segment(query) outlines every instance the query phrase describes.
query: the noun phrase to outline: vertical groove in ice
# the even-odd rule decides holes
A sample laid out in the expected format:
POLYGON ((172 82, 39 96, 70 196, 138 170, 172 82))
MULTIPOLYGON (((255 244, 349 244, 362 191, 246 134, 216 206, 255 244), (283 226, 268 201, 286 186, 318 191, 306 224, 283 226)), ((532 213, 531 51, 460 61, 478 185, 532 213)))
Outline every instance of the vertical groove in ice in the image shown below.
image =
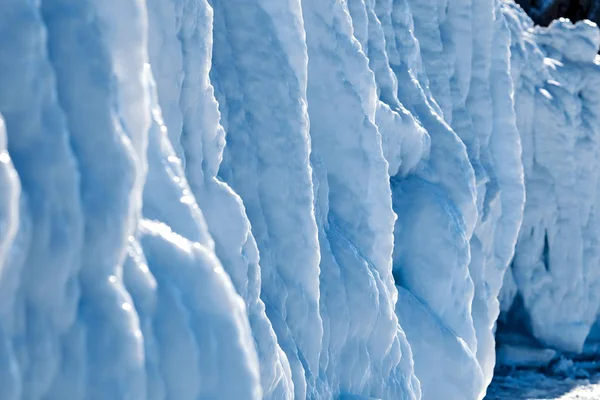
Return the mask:
MULTIPOLYGON (((224 145, 224 132, 219 123, 218 105, 208 76, 212 58, 212 39, 213 11, 206 1, 149 1, 150 29, 149 53, 154 75, 157 80, 158 97, 165 125, 175 148, 179 147, 190 188, 204 214, 208 228, 215 242, 215 251, 239 293, 245 301, 259 359, 264 397, 278 399, 290 398, 293 390, 287 358, 278 345, 272 326, 265 313, 265 307, 260 297, 261 274, 257 247, 240 197, 217 177, 224 145)), ((156 202, 156 210, 164 210, 164 203, 156 202)))
MULTIPOLYGON (((532 28, 532 23, 520 8, 508 3, 501 8, 510 28, 512 78, 515 88, 515 103, 517 122, 523 145, 523 158, 527 195, 523 224, 517 243, 511 271, 521 302, 515 303, 516 308, 507 314, 509 324, 523 324, 535 338, 545 345, 569 352, 580 352, 597 317, 600 300, 598 293, 600 275, 595 267, 600 258, 597 248, 599 235, 597 218, 599 153, 597 144, 598 98, 597 87, 600 76, 597 52, 600 41, 600 33, 595 25, 583 21, 573 25, 567 20, 554 21, 548 28, 532 28), (513 319, 519 314, 526 316, 518 320, 513 319)), ((504 294, 510 294, 509 286, 504 294)))
POLYGON ((219 174, 240 196, 246 210, 259 251, 262 277, 262 298, 280 345, 289 360, 293 381, 295 398, 304 398, 319 375, 318 359, 321 350, 322 328, 319 312, 319 252, 313 206, 313 192, 309 159, 308 121, 306 107, 306 47, 299 0, 289 0, 277 2, 255 0, 214 0, 214 42, 211 77, 215 90, 227 143, 219 174))
MULTIPOLYGON (((349 10, 343 2, 306 0, 302 2, 308 49, 308 106, 312 149, 311 158, 314 174, 316 213, 321 249, 321 313, 324 329, 323 351, 321 355, 321 367, 327 379, 327 387, 334 393, 383 398, 418 398, 419 390, 415 379, 405 336, 399 328, 394 311, 397 294, 391 273, 394 214, 392 210, 388 166, 383 153, 381 135, 375 123, 378 101, 374 75, 369 69, 369 62, 353 33, 349 10)), ((365 29, 357 25, 357 31, 363 32, 363 41, 365 29)), ((360 4, 348 4, 356 9, 360 4)))
POLYGON ((591 23, 561 21, 536 29, 529 18, 509 0, 3 0, 0 21, 0 398, 10 400, 165 399, 328 399, 332 398, 481 399, 494 367, 494 329, 502 298, 502 329, 526 328, 543 345, 576 352, 600 336, 600 300, 598 192, 599 186, 600 32, 591 23))

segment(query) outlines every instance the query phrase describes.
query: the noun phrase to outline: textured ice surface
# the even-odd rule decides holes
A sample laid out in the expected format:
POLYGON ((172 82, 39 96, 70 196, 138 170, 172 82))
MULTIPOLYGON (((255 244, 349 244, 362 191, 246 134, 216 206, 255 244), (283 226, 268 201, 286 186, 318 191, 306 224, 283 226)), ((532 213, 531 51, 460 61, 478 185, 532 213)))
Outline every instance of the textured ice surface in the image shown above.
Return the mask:
POLYGON ((538 341, 559 350, 580 351, 600 308, 597 200, 599 155, 597 142, 600 72, 596 55, 600 35, 593 24, 558 21, 547 29, 534 28, 524 12, 505 0, 39 0, 4 0, 0 22, 0 399, 374 399, 479 400, 484 396, 495 362, 494 328, 502 299, 504 327, 527 332, 538 341))
MULTIPOLYGON (((202 398, 259 398, 258 365, 243 305, 213 252, 213 244, 195 201, 178 183, 185 177, 174 172, 161 186, 145 183, 149 162, 167 175, 168 150, 155 154, 162 131, 153 108, 151 77, 147 62, 147 18, 145 2, 80 2, 44 1, 42 5, 19 1, 4 3, 0 26, 2 46, 8 52, 0 57, 1 112, 5 120, 8 150, 21 184, 20 229, 3 267, 3 310, 1 315, 3 374, 10 374, 12 379, 3 379, 3 398, 15 399, 202 398), (162 219, 150 223, 140 219, 143 191, 160 204, 162 194, 178 191, 177 202, 162 219), (184 224, 186 231, 177 235, 165 223, 180 231, 176 224, 184 224), (233 372, 236 386, 227 382, 233 372), (144 253, 135 245, 138 236, 144 253)), ((11 202, 13 217, 17 206, 15 189, 3 192, 3 201, 11 202)), ((13 231, 17 226, 5 215, 2 225, 13 231)), ((5 152, 2 166, 9 165, 5 152)))
POLYGON ((434 97, 441 104, 444 119, 462 140, 474 171, 476 191, 477 220, 473 228, 466 224, 466 236, 473 230, 469 243, 469 273, 473 286, 473 297, 471 302, 468 284, 454 288, 452 299, 469 298, 463 309, 470 310, 476 338, 458 331, 476 357, 482 369, 485 386, 491 379, 494 363, 494 343, 492 330, 499 311, 497 297, 501 286, 503 273, 512 256, 517 233, 520 226, 524 199, 523 176, 520 159, 521 151, 511 96, 512 89, 508 71, 509 53, 508 55, 509 37, 503 16, 496 11, 499 3, 492 1, 450 1, 444 13, 443 3, 433 2, 410 1, 415 21, 415 35, 421 45, 423 62, 434 97))
POLYGON ((507 4, 502 8, 511 29, 512 76, 515 87, 515 98, 518 126, 523 145, 523 160, 527 190, 527 200, 523 222, 512 267, 512 276, 507 277, 503 308, 508 309, 512 299, 518 297, 509 316, 510 322, 522 324, 543 344, 561 350, 576 352, 581 351, 585 340, 596 318, 600 301, 599 291, 600 277, 597 267, 600 255, 598 251, 598 167, 599 157, 597 141, 598 127, 598 86, 600 74, 596 52, 600 41, 600 35, 596 26, 588 22, 580 22, 574 25, 565 20, 554 21, 548 29, 530 29, 531 23, 522 10, 513 5, 507 4))
MULTIPOLYGON (((431 137, 431 151, 420 167, 406 177, 397 176, 392 179, 395 208, 398 216, 394 262, 396 283, 404 287, 426 305, 422 313, 432 312, 448 331, 428 340, 439 342, 439 347, 451 348, 458 339, 465 343, 454 351, 461 352, 462 366, 472 371, 469 396, 481 397, 491 378, 494 364, 494 343, 492 331, 499 310, 497 296, 501 286, 503 273, 511 258, 521 219, 524 196, 519 137, 516 129, 508 68, 508 34, 502 15, 495 12, 496 2, 449 2, 446 10, 440 2, 409 2, 414 22, 404 12, 402 24, 395 23, 397 43, 402 38, 405 43, 398 52, 406 58, 393 66, 398 77, 400 98, 417 116, 431 137), (420 57, 410 39, 412 25, 421 50, 420 57), (406 79, 418 74, 421 66, 429 79, 406 79), (426 91, 428 80, 435 99, 426 91), (435 108, 434 100, 440 102, 441 110, 435 108), (471 28, 479 34, 471 35, 471 28)), ((405 326, 414 353, 418 377, 421 381, 425 398, 435 398, 446 391, 448 398, 461 398, 454 379, 439 380, 440 374, 454 374, 452 363, 442 363, 443 371, 431 372, 431 345, 420 340, 421 329, 409 329, 427 318, 409 310, 403 311, 404 303, 398 302, 401 326, 405 326)), ((401 15, 401 2, 394 2, 391 16, 401 15)), ((387 19, 381 7, 381 20, 387 19)))
POLYGON ((411 355, 404 334, 399 328, 394 309, 397 293, 392 274, 393 231, 395 216, 393 211, 387 163, 383 154, 381 136, 375 123, 377 108, 377 90, 373 74, 368 67, 368 60, 352 33, 350 14, 344 3, 335 1, 308 0, 302 2, 308 50, 308 84, 307 95, 312 149, 311 158, 315 191, 315 211, 321 250, 321 313, 324 329, 323 349, 319 363, 333 393, 358 394, 379 398, 413 398, 418 392, 418 384, 413 376, 411 355))
MULTIPOLYGON (((225 184, 216 177, 225 143, 223 130, 219 123, 219 115, 211 84, 208 78, 212 51, 212 10, 206 1, 149 1, 150 31, 149 55, 157 85, 162 115, 172 143, 178 148, 183 161, 191 192, 197 200, 205 216, 208 228, 215 242, 215 251, 246 304, 260 362, 261 380, 264 397, 282 399, 290 396, 292 392, 291 375, 287 359, 278 344, 271 323, 266 317, 264 304, 260 298, 261 286, 258 251, 241 199, 225 184)), ((173 171, 181 170, 179 175, 183 174, 180 163, 175 161, 173 171)), ((179 197, 173 197, 173 202, 179 202, 179 197)), ((157 204, 157 210, 166 209, 157 204)))
POLYGON ((322 338, 322 325, 319 313, 319 252, 313 208, 313 194, 309 161, 308 118, 306 110, 306 48, 299 1, 246 1, 214 0, 214 51, 210 78, 215 84, 222 124, 227 132, 227 144, 220 174, 239 194, 244 203, 260 253, 262 280, 262 296, 266 304, 266 312, 276 333, 280 345, 288 358, 294 384, 288 395, 304 399, 308 390, 314 389, 322 338))

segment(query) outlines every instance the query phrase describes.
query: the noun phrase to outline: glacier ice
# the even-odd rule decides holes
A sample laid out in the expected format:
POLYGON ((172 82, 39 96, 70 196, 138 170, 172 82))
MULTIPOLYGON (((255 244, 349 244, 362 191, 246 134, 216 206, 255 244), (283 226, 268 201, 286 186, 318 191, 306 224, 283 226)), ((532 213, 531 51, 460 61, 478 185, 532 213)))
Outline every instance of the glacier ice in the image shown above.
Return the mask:
MULTIPOLYGON (((599 152, 597 145, 600 30, 590 22, 555 21, 547 28, 539 28, 510 0, 95 0, 5 0, 0 17, 0 249, 0 398, 5 399, 482 399, 494 369, 496 319, 504 339, 519 331, 547 348, 539 353, 582 352, 584 344, 600 337, 597 209, 599 152)), ((499 357, 511 359, 513 343, 504 343, 499 357)))
POLYGON ((416 385, 405 336, 399 329, 394 309, 397 294, 392 275, 393 226, 395 218, 392 207, 387 163, 383 154, 381 136, 375 124, 377 109, 376 84, 366 58, 353 34, 349 11, 343 2, 311 0, 302 2, 308 50, 308 80, 307 93, 312 151, 311 160, 314 169, 315 209, 321 252, 321 313, 325 330, 320 366, 332 387, 333 393, 358 394, 379 398, 413 398, 416 385))
MULTIPOLYGON (((211 56, 212 11, 207 2, 187 1, 149 1, 150 36, 149 41, 149 57, 157 83, 158 94, 164 125, 183 162, 189 186, 189 193, 194 195, 205 215, 207 226, 215 242, 215 251, 232 280, 238 292, 245 301, 260 363, 261 383, 264 398, 286 398, 293 392, 289 364, 278 343, 271 325, 265 314, 265 306, 260 297, 261 287, 257 247, 241 199, 226 185, 217 176, 224 145, 224 132, 219 123, 219 115, 213 89, 208 79, 211 56), (169 62, 162 61, 167 54, 169 62)), ((180 181, 184 181, 181 163, 173 157, 180 181)), ((165 209, 158 203, 157 210, 165 209)), ((179 198, 174 196, 173 200, 176 204, 179 198)), ((170 146, 168 140, 163 139, 166 145, 170 146)))
POLYGON ((598 96, 595 89, 599 76, 597 49, 600 44, 600 35, 596 26, 589 22, 580 22, 574 25, 566 20, 555 21, 547 29, 531 28, 531 23, 524 15, 523 11, 511 5, 504 5, 511 32, 512 75, 515 86, 515 97, 518 126, 523 145, 523 162, 527 184, 527 203, 511 272, 515 284, 507 287, 504 308, 514 307, 506 317, 524 325, 529 332, 543 344, 563 351, 580 352, 588 334, 595 321, 600 303, 598 292, 599 277, 596 267, 599 257, 597 246, 598 235, 597 220, 598 153, 596 131, 598 96))
POLYGON ((322 324, 319 312, 319 252, 313 208, 313 194, 309 162, 308 119, 306 108, 306 48, 299 1, 285 1, 278 4, 268 1, 249 1, 213 0, 214 18, 214 48, 210 80, 214 83, 223 126, 227 133, 227 144, 219 174, 239 195, 243 201, 260 254, 260 270, 262 277, 262 297, 266 305, 266 313, 273 326, 279 344, 286 355, 293 380, 293 394, 295 398, 305 398, 308 390, 314 390, 322 338, 322 324))
POLYGON ((198 225, 192 242, 174 234, 159 221, 142 224, 139 236, 152 276, 151 280, 141 259, 125 262, 128 246, 134 242, 142 204, 142 190, 165 189, 144 184, 151 117, 151 84, 146 55, 146 8, 143 2, 110 3, 46 1, 40 6, 13 0, 6 5, 0 26, 8 39, 3 47, 13 49, 1 58, 3 98, 1 107, 6 124, 8 149, 22 186, 22 232, 18 233, 7 267, 7 279, 20 266, 19 280, 2 280, 12 297, 2 315, 4 360, 13 376, 4 398, 145 398, 161 394, 145 388, 157 382, 146 378, 146 363, 152 363, 151 354, 160 357, 156 364, 169 395, 179 398, 215 397, 215 393, 260 397, 257 362, 244 309, 213 251, 213 245, 196 206, 183 200, 178 205, 189 209, 186 226, 198 225), (222 374, 210 374, 218 364, 237 376, 238 385, 227 385, 222 374), (164 276, 160 270, 179 257, 178 268, 164 276), (180 368, 189 359, 188 374, 175 373, 174 363, 180 368), (182 346, 179 351, 166 343, 177 343, 182 346), (125 274, 124 267, 140 269, 125 274), (209 303, 198 297, 199 293, 209 298, 209 303), (138 292, 126 289, 137 284, 138 292), (18 28, 8 26, 12 19, 18 28), (193 211, 200 217, 194 222, 193 211))
POLYGON ((509 39, 503 16, 499 12, 497 1, 457 2, 449 3, 446 14, 440 14, 433 4, 414 1, 415 35, 421 45, 431 49, 422 52, 423 64, 431 83, 432 92, 436 100, 441 100, 443 117, 465 144, 469 160, 474 172, 476 191, 477 220, 471 236, 468 225, 466 233, 469 242, 467 259, 472 288, 461 289, 463 296, 451 295, 451 299, 463 297, 469 300, 461 307, 471 313, 472 321, 467 320, 475 329, 475 338, 469 333, 457 332, 467 343, 482 370, 484 386, 490 383, 495 363, 493 329, 499 310, 497 298, 501 286, 503 273, 512 257, 516 236, 520 226, 524 199, 523 174, 520 160, 521 152, 511 97, 512 89, 510 80, 507 76, 509 39), (437 17, 439 28, 429 26, 437 17))

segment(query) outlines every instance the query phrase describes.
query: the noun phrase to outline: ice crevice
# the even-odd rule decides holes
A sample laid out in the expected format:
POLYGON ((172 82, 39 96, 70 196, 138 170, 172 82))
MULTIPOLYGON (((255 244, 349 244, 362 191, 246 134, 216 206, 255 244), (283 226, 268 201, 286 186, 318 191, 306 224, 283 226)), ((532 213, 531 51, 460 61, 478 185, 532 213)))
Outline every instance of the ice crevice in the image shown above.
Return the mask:
POLYGON ((9 400, 96 399, 426 399, 483 399, 496 363, 496 339, 502 350, 524 341, 570 354, 597 351, 600 335, 599 167, 600 31, 593 23, 558 20, 546 28, 538 27, 510 0, 172 0, 4 0, 0 22, 0 258, 0 398, 9 400))

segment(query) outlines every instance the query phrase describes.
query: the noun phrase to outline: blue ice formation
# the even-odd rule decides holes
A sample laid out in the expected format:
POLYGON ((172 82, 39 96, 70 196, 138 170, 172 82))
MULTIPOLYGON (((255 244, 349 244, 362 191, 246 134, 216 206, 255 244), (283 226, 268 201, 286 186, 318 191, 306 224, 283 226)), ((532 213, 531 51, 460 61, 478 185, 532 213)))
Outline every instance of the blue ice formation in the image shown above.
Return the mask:
POLYGON ((599 336, 598 172, 600 157, 597 144, 600 33, 592 23, 559 21, 546 28, 535 28, 521 9, 508 0, 4 0, 0 20, 0 282, 0 398, 9 400, 98 399, 332 399, 481 400, 496 365, 494 332, 502 303, 504 323, 524 330, 542 344, 560 351, 582 352, 586 338, 599 336))
POLYGON ((546 29, 532 28, 529 20, 523 17, 523 11, 512 4, 505 4, 504 10, 511 33, 511 74, 514 82, 517 123, 523 147, 523 163, 527 185, 527 202, 514 260, 503 291, 503 307, 508 311, 510 306, 514 305, 509 316, 520 321, 544 345, 570 352, 580 352, 597 317, 600 305, 600 280, 598 239, 600 235, 598 192, 600 156, 598 145, 600 95, 596 89, 600 81, 600 59, 596 53, 600 44, 600 33, 593 23, 586 20, 573 25, 568 20, 557 20, 546 29))

